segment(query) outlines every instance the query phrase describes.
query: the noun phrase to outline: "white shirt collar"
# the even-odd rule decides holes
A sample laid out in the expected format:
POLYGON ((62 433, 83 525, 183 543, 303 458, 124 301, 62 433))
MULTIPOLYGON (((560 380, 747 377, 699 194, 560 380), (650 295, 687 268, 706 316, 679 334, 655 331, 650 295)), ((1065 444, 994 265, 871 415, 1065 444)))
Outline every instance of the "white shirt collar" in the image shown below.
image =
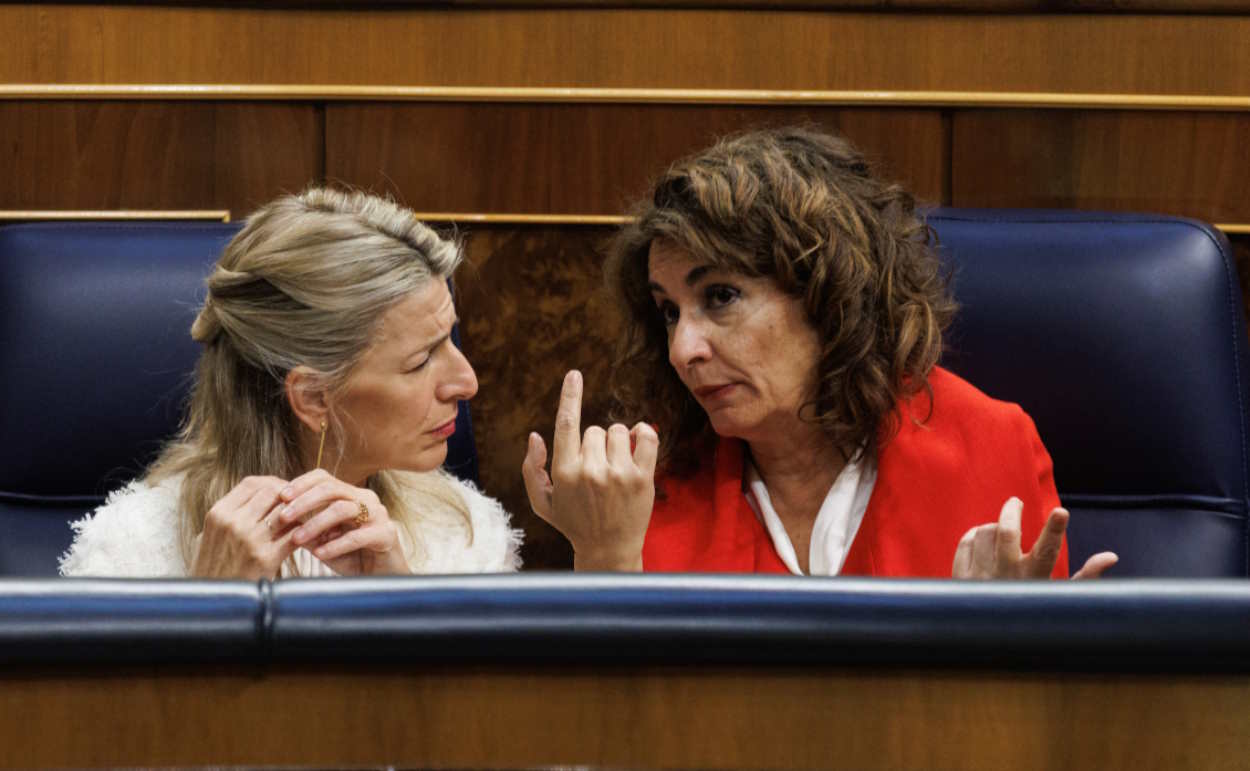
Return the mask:
MULTIPOLYGON (((833 483, 822 504, 813 527, 809 553, 810 575, 837 575, 840 571, 865 514, 877 476, 876 463, 862 453, 845 466, 833 483)), ((745 495, 752 508, 769 533, 779 557, 793 575, 802 575, 794 547, 772 504, 767 489, 754 464, 748 457, 745 463, 745 495)))

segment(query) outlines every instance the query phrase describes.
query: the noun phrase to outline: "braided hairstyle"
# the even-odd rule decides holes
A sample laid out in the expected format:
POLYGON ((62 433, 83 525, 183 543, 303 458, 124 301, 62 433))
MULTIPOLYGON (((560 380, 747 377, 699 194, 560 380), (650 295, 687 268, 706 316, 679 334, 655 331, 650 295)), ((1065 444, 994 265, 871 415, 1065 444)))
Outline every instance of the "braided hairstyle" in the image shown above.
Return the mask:
POLYGON ((661 464, 675 475, 691 472, 714 437, 707 417, 669 363, 667 331, 648 288, 649 245, 659 238, 718 268, 752 277, 771 277, 783 291, 802 302, 808 322, 818 331, 822 345, 814 393, 799 415, 821 427, 831 443, 849 460, 862 449, 872 452, 898 428, 891 423, 897 401, 928 387, 927 376, 941 354, 942 336, 956 309, 932 249, 933 231, 916 215, 914 197, 899 186, 874 176, 864 157, 843 138, 802 126, 742 133, 674 164, 655 182, 651 196, 634 207, 635 221, 623 228, 611 244, 605 266, 609 287, 630 318, 614 371, 635 375, 616 384, 616 397, 629 420, 646 419, 659 424, 661 464))

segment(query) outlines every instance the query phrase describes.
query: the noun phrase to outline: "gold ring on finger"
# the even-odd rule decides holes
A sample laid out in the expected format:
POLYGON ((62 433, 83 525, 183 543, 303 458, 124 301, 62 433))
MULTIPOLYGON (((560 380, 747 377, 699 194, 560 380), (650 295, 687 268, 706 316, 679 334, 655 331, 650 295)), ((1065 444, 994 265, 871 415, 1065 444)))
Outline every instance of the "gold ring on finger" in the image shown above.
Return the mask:
POLYGON ((355 527, 359 528, 366 524, 370 518, 370 512, 365 503, 361 502, 358 502, 358 512, 354 517, 352 521, 355 527))

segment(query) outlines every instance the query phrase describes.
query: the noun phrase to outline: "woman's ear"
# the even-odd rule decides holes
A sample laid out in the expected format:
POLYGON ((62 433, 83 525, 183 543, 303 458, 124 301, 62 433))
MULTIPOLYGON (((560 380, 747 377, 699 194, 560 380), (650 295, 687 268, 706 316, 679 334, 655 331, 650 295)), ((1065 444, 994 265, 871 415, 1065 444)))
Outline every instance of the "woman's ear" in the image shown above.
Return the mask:
POLYGON ((301 365, 289 371, 284 382, 285 395, 292 411, 299 421, 315 432, 320 432, 323 426, 328 419, 329 405, 328 393, 321 378, 311 368, 301 365))

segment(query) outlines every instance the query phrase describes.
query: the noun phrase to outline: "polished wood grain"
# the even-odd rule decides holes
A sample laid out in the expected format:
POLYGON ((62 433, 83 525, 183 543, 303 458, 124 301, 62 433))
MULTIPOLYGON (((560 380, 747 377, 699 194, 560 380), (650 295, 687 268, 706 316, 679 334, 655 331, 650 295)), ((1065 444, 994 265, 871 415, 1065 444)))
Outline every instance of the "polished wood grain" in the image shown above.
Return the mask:
MULTIPOLYGON (((1221 12, 1230 13, 1250 12, 1250 3, 1245 0, 634 0, 631 5, 646 7, 760 8, 779 9, 794 8, 838 10, 943 11, 975 11, 989 13, 1048 13, 1078 11, 1103 12, 1176 12, 1199 13, 1221 12)), ((545 0, 539 3, 532 0, 446 0, 452 6, 516 7, 611 7, 625 5, 621 0, 545 0)), ((358 5, 376 4, 378 0, 356 0, 358 5)), ((386 0, 391 3, 399 3, 405 0, 386 0)))
POLYGON ((982 91, 945 91, 769 89, 703 89, 432 86, 188 84, 0 84, 0 100, 235 100, 340 102, 345 101, 497 103, 743 105, 780 108, 799 106, 1026 108, 1250 112, 1250 96, 982 91))
POLYGON ((653 105, 466 104, 367 104, 328 104, 326 108, 326 171, 329 178, 375 189, 388 190, 417 210, 554 214, 620 215, 634 197, 644 192, 648 179, 677 158, 706 146, 719 136, 749 127, 809 122, 844 133, 878 161, 886 174, 897 177, 927 200, 940 201, 945 187, 945 128, 939 111, 897 109, 773 108, 653 105))
POLYGON ((418 86, 501 86, 1043 92, 1246 96, 1250 89, 1250 16, 1106 14, 887 13, 713 9, 561 8, 524 10, 504 8, 397 8, 375 11, 285 8, 3 4, 0 13, 0 83, 114 83, 339 84, 418 86))
POLYGON ((141 667, 93 672, 40 671, 0 676, 0 767, 199 766, 531 768, 544 767, 879 769, 955 768, 968 769, 1235 769, 1250 755, 1250 677, 1215 677, 1042 674, 964 671, 884 671, 868 669, 729 668, 423 667, 414 663, 375 668, 328 666, 169 668, 141 667))
POLYGON ((230 222, 232 214, 227 210, 197 210, 0 210, 0 221, 10 222, 33 221, 205 221, 230 222))
MULTIPOLYGON (((270 0, 265 6, 282 8, 315 7, 348 7, 361 10, 401 7, 445 7, 535 9, 558 8, 618 8, 627 6, 649 8, 732 8, 777 10, 798 9, 844 11, 867 10, 894 11, 942 11, 1000 13, 1059 13, 1077 11, 1112 13, 1119 12, 1198 13, 1250 13, 1250 3, 1245 0, 632 0, 628 3, 623 0, 270 0)), ((219 0, 211 4, 200 0, 135 0, 135 5, 228 6, 256 5, 248 0, 219 0)))
POLYGON ((529 433, 536 430, 551 448, 553 422, 563 375, 570 368, 580 368, 586 380, 583 416, 586 425, 604 424, 609 415, 613 351, 620 323, 613 304, 604 293, 600 249, 615 230, 607 227, 514 227, 465 224, 460 228, 466 242, 467 263, 455 275, 462 344, 477 373, 480 388, 472 406, 483 488, 499 499, 526 533, 522 556, 526 569, 569 569, 573 554, 564 538, 531 512, 520 473, 529 433))
POLYGON ((296 190, 321 177, 321 126, 315 106, 286 104, 162 103, 0 102, 0 148, 4 148, 7 184, 0 186, 0 209, 226 209, 241 215, 284 191, 296 190))
POLYGON ((967 111, 954 114, 952 133, 952 204, 966 206, 1067 208, 1154 212, 1191 216, 1213 222, 1250 223, 1250 196, 1246 195, 1246 180, 1250 178, 1250 114, 1175 114, 1132 112, 967 111))

